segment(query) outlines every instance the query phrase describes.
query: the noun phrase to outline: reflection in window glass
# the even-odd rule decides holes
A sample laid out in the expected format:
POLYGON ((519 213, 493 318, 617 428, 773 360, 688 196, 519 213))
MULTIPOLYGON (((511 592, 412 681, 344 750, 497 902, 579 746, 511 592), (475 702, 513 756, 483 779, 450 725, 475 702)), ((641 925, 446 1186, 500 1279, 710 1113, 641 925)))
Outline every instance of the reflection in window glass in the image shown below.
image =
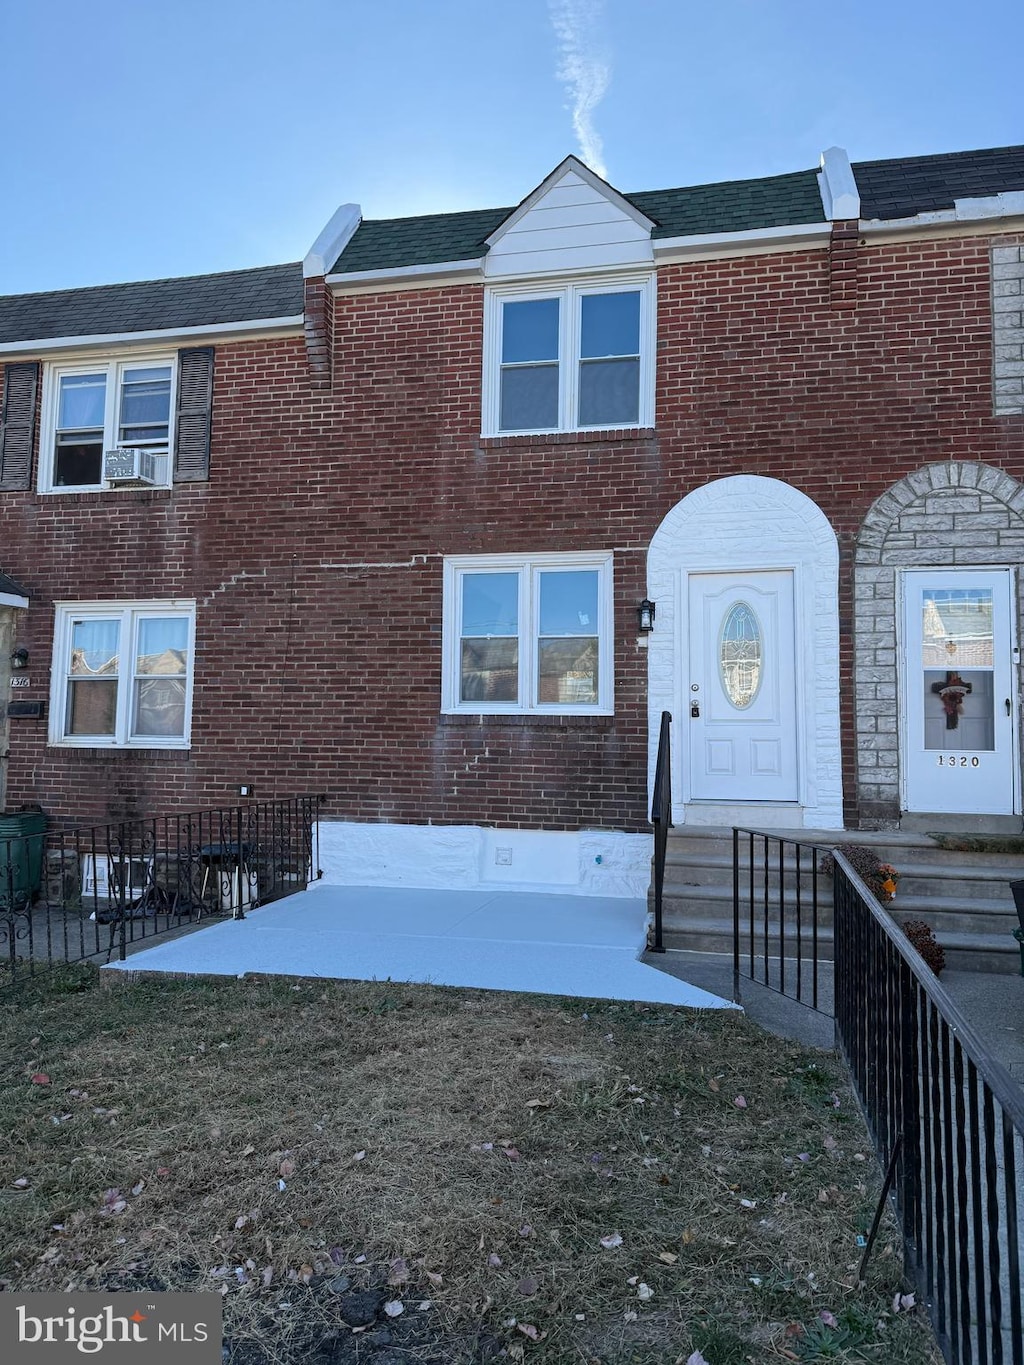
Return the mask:
POLYGON ((464 638, 461 643, 460 700, 466 702, 518 702, 518 639, 464 638))
POLYGON ((763 668, 763 648, 761 627, 753 610, 746 602, 737 602, 730 609, 723 624, 720 642, 720 672, 723 689, 730 703, 737 709, 743 710, 750 706, 756 697, 760 687, 763 668))
POLYGON ((463 575, 462 604, 462 636, 509 636, 518 634, 518 573, 472 573, 463 575))
POLYGON ((960 589, 925 589, 922 600, 922 661, 925 668, 993 668, 993 589, 980 587, 960 589))
POLYGON ((170 417, 171 366, 125 369, 122 379, 119 441, 126 445, 145 443, 167 443, 170 417))
POLYGON ((540 572, 540 635, 590 635, 595 634, 598 616, 598 572, 593 570, 566 572, 540 572))

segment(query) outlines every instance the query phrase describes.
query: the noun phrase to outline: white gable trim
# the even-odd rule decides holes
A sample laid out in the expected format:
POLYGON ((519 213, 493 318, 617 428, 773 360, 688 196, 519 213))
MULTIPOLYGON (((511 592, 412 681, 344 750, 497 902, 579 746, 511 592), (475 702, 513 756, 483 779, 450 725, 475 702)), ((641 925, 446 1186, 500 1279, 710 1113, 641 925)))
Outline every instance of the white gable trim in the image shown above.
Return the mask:
POLYGON ((29 609, 29 599, 26 597, 0 592, 0 607, 6 607, 23 610, 29 609))
POLYGON ((652 242, 654 258, 657 264, 667 264, 677 260, 726 258, 738 255, 748 255, 792 249, 823 248, 828 246, 831 234, 831 223, 815 223, 751 229, 730 232, 699 234, 657 239, 652 242))
POLYGON ((361 209, 358 204, 351 203, 340 206, 317 237, 303 261, 303 278, 324 276, 337 261, 361 222, 361 209))
POLYGON ((649 231, 654 228, 654 222, 648 218, 611 186, 576 157, 572 155, 565 158, 520 204, 510 215, 485 241, 492 247, 524 218, 536 204, 570 172, 574 173, 592 190, 603 197, 641 227, 649 231))
POLYGON ((822 152, 820 160, 821 169, 817 177, 825 215, 830 220, 846 221, 860 219, 860 197, 852 167, 847 153, 844 148, 832 147, 822 152))
POLYGON ((200 339, 216 340, 225 337, 231 340, 250 339, 266 336, 276 336, 290 332, 301 333, 303 326, 303 314, 287 317, 154 330, 25 340, 13 342, 0 342, 0 356, 20 353, 43 354, 93 347, 108 349, 113 346, 131 345, 153 341, 172 343, 178 339, 193 341, 200 339))

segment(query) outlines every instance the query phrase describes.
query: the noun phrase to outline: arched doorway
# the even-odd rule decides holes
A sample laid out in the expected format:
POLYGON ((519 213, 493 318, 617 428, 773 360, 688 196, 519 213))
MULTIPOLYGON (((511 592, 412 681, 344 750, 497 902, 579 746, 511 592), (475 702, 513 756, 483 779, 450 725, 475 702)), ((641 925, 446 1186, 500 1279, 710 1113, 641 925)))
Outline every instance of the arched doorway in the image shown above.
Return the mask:
POLYGON ((649 637, 649 750, 653 767, 661 711, 668 710, 674 717, 673 780, 679 822, 714 824, 754 823, 796 827, 842 828, 839 701, 838 548, 835 533, 821 509, 802 492, 778 480, 751 474, 720 479, 692 492, 668 512, 651 541, 648 557, 648 593, 657 605, 656 627, 649 637))

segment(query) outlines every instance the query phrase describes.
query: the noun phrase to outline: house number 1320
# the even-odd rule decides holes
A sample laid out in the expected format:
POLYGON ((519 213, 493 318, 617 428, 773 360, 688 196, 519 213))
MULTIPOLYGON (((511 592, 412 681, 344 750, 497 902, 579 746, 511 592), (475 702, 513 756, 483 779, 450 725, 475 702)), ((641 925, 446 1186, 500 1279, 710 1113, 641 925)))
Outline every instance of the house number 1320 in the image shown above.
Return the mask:
POLYGON ((937 759, 937 766, 943 766, 965 768, 969 766, 975 768, 980 767, 980 760, 977 756, 969 757, 965 755, 942 755, 940 754, 937 759))

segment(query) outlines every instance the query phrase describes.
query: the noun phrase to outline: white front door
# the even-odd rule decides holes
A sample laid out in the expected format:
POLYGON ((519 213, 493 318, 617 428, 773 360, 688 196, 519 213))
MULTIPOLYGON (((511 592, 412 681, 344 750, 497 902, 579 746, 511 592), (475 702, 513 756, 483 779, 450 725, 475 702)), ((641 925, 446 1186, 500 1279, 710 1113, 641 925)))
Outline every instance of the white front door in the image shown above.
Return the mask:
POLYGON ((682 741, 690 759, 690 799, 729 802, 786 802, 798 800, 798 788, 793 573, 789 569, 747 573, 693 574, 689 576, 689 666, 682 722, 682 741))
POLYGON ((903 693, 905 722, 902 748, 905 808, 909 811, 975 814, 1012 814, 1015 807, 1015 697, 1011 615, 1012 583, 1010 570, 909 571, 904 574, 903 693))

